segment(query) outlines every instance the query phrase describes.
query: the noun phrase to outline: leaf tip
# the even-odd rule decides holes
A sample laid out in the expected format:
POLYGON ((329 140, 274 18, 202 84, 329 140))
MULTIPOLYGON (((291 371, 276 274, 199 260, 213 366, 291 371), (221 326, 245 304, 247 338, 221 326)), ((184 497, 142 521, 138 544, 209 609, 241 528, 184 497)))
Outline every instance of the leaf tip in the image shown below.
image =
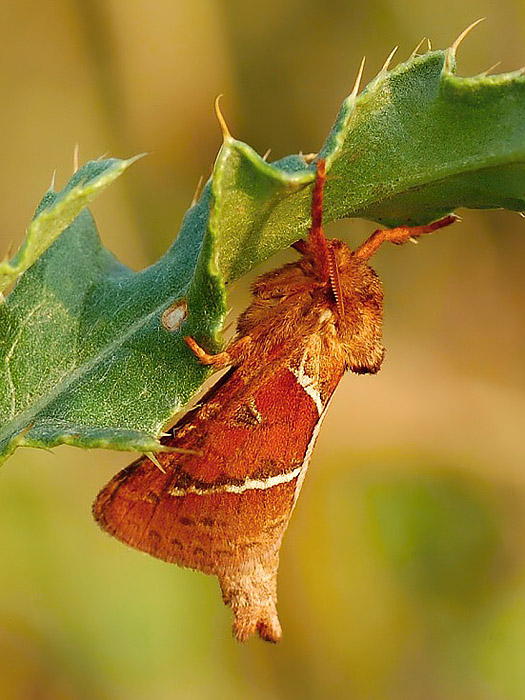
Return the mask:
POLYGON ((142 152, 125 160, 124 162, 126 166, 126 167, 147 156, 151 153, 146 151, 147 152, 142 152))

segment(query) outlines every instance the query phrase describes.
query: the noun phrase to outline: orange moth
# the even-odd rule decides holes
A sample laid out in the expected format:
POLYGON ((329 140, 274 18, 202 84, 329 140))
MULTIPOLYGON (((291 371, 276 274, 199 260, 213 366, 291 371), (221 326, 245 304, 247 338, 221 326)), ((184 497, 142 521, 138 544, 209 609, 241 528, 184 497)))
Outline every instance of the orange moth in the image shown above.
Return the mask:
POLYGON ((257 632, 265 640, 276 642, 282 637, 277 611, 277 574, 280 545, 303 483, 318 432, 332 396, 344 372, 377 373, 384 357, 381 335, 383 295, 380 279, 367 263, 384 241, 400 244, 454 222, 453 214, 426 226, 378 230, 353 252, 343 241, 325 239, 322 220, 325 161, 319 158, 312 200, 312 224, 308 238, 293 244, 301 258, 259 277, 253 286, 253 300, 238 320, 237 333, 224 351, 211 356, 190 337, 185 340, 201 363, 228 370, 195 408, 181 418, 162 442, 178 451, 157 453, 160 469, 145 455, 115 476, 97 497, 93 510, 99 526, 124 543, 164 560, 218 576, 224 602, 232 608, 234 636, 242 642, 257 632))

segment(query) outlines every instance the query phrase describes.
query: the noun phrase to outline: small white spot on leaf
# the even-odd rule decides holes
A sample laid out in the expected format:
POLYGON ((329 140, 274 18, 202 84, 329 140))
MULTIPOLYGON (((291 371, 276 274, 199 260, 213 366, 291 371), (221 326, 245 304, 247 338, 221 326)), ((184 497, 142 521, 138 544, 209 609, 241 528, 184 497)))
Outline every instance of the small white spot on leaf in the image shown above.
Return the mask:
POLYGON ((164 311, 161 318, 161 322, 163 327, 170 332, 174 332, 179 330, 187 317, 187 302, 185 298, 177 302, 164 311))

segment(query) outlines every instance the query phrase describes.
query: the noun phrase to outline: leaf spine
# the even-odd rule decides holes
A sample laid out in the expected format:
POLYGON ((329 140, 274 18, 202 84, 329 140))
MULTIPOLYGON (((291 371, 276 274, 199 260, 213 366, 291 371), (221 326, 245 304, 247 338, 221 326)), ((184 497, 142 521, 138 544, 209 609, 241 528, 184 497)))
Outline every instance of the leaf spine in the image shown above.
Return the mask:
POLYGON ((220 94, 215 98, 214 106, 216 117, 219 123, 224 141, 232 140, 232 136, 230 132, 225 119, 220 108, 220 100, 224 95, 220 94))

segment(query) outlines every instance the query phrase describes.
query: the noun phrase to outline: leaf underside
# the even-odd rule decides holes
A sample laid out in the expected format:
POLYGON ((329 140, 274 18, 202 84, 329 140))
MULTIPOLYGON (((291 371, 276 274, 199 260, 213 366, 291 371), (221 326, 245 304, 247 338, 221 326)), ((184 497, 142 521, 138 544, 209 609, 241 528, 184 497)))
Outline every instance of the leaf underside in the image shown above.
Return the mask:
MULTIPOLYGON (((14 289, 0 307, 1 348, 0 407, 0 458, 5 459, 18 445, 49 448, 64 443, 87 448, 98 447, 149 452, 159 449, 158 437, 164 425, 193 395, 208 374, 185 345, 183 335, 193 335, 212 350, 220 346, 219 334, 225 311, 225 285, 306 234, 310 223, 310 202, 315 165, 296 155, 268 164, 247 145, 226 135, 211 177, 197 204, 188 211, 175 242, 155 264, 140 272, 131 271, 102 246, 86 204, 133 161, 103 160, 86 163, 59 194, 49 191, 41 202, 22 248, 11 261, 0 262, 0 291, 20 276, 14 289), (188 300, 188 316, 181 329, 166 329, 161 322, 162 312, 180 300, 188 300)), ((347 98, 320 153, 326 158, 329 176, 325 194, 325 222, 346 217, 362 217, 385 226, 428 223, 459 207, 525 210, 525 77, 519 72, 494 76, 456 77, 453 49, 416 56, 390 71, 383 70, 360 95, 347 98)))

